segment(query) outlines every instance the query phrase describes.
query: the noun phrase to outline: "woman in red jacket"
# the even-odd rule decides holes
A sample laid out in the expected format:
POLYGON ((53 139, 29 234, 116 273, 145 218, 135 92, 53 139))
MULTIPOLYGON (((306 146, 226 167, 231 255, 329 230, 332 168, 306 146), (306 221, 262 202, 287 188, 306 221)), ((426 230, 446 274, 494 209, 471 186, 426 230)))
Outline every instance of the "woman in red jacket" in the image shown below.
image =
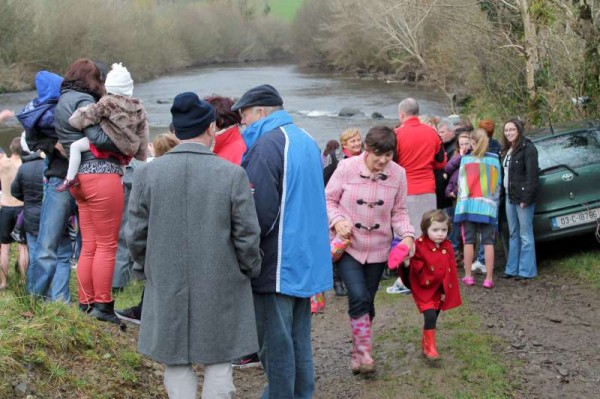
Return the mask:
POLYGON ((218 130, 215 134, 213 152, 220 157, 229 161, 237 165, 241 165, 242 157, 247 148, 240 132, 241 117, 239 113, 231 110, 234 103, 232 99, 225 97, 214 95, 204 99, 211 104, 215 109, 216 113, 216 125, 218 130))
POLYGON ((424 234, 415 241, 416 251, 410 262, 409 270, 404 269, 403 272, 408 274, 408 280, 405 276, 402 281, 407 281, 417 307, 424 316, 424 325, 422 341, 423 354, 429 359, 434 360, 439 358, 436 346, 435 331, 437 318, 441 310, 448 310, 460 306, 462 302, 459 289, 458 278, 455 256, 452 244, 447 238, 451 226, 451 222, 447 214, 441 210, 433 210, 424 213, 421 223, 421 229, 424 234))

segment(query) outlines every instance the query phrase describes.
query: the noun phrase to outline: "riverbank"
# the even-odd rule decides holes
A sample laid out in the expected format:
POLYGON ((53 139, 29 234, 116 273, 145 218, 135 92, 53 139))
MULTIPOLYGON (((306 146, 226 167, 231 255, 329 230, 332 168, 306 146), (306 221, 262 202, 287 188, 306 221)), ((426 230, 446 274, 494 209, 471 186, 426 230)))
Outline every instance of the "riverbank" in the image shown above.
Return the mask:
MULTIPOLYGON (((578 239, 579 254, 573 254, 572 243, 540 247, 539 277, 526 283, 498 278, 495 290, 485 290, 478 286, 461 288, 464 306, 442 314, 438 324, 438 347, 443 359, 434 365, 424 361, 420 352, 420 332, 422 320, 410 296, 386 294, 385 290, 394 280, 383 281, 376 299, 377 316, 374 323, 375 357, 378 367, 376 374, 368 378, 352 375, 349 369, 351 338, 347 314, 347 300, 327 292, 325 312, 314 316, 312 332, 316 380, 316 398, 364 399, 403 398, 522 398, 595 397, 600 375, 600 358, 590 343, 600 327, 600 310, 594 305, 600 301, 600 263, 597 243, 587 239, 578 239)), ((90 319, 75 308, 59 304, 36 304, 10 290, 0 293, 0 329, 3 343, 0 352, 0 397, 61 398, 112 398, 131 397, 166 398, 162 383, 163 366, 139 355, 136 350, 138 327, 130 323, 125 333, 116 327, 90 319)), ((235 384, 241 399, 259 397, 266 380, 261 368, 234 371, 235 384)), ((136 282, 116 296, 117 308, 126 307, 138 303, 143 284, 136 282)), ((75 276, 71 285, 75 293, 75 276)), ((203 369, 197 366, 200 377, 203 369)))

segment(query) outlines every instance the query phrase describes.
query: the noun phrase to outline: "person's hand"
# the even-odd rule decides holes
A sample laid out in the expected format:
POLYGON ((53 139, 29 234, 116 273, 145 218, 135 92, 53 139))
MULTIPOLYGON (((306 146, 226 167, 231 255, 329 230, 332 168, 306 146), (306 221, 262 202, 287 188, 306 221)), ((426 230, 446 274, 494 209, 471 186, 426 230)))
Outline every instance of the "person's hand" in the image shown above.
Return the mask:
POLYGON ((408 256, 411 257, 415 254, 414 238, 409 236, 410 237, 406 237, 399 243, 405 245, 409 248, 409 252, 408 256))
POLYGON ((524 209, 527 205, 523 202, 520 203, 520 208, 524 209))
POLYGON ((334 225, 334 228, 338 236, 342 238, 349 239, 351 236, 352 225, 350 221, 346 220, 341 220, 334 225))
POLYGON ((461 148, 459 149, 459 153, 462 157, 463 156, 467 153, 468 149, 469 148, 461 148))
POLYGON ((57 141, 54 147, 60 153, 65 157, 67 157, 66 152, 63 146, 60 142, 57 141))
POLYGON ((450 192, 449 194, 448 192, 448 197, 451 198, 456 198, 456 194, 454 192, 450 192))
POLYGON ((8 109, 3 109, 5 110, 0 111, 0 122, 11 118, 15 116, 14 112, 12 110, 8 109))

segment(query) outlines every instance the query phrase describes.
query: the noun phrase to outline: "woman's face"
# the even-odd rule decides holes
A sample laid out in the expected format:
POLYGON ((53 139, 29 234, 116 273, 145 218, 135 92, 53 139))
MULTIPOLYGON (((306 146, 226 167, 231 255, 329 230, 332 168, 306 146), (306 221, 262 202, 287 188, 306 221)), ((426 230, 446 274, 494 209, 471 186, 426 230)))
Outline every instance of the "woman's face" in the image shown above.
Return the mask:
POLYGON ((459 143, 459 151, 463 154, 465 153, 472 148, 471 146, 471 142, 470 138, 464 137, 460 137, 459 140, 458 145, 459 143))
POLYGON ((360 135, 357 135, 350 138, 343 144, 343 148, 344 148, 353 155, 357 155, 360 154, 362 147, 362 140, 360 135))
POLYGON ((517 128, 515 124, 511 122, 509 122, 505 124, 504 129, 504 134, 506 138, 511 145, 515 143, 518 139, 519 137, 519 133, 517 128))
POLYGON ((383 171, 387 165, 393 158, 393 150, 386 153, 378 155, 374 151, 367 150, 367 154, 365 162, 369 170, 373 173, 378 173, 383 171))

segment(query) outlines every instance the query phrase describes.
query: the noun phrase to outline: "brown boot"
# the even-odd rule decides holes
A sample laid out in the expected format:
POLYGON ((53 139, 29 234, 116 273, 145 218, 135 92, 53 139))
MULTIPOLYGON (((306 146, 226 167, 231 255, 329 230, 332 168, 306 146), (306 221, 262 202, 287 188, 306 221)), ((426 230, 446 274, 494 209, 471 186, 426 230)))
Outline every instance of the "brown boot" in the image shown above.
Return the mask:
POLYGON ((424 355, 427 359, 431 360, 435 360, 439 359, 439 355, 437 351, 436 344, 435 329, 428 330, 423 330, 422 345, 424 355))

